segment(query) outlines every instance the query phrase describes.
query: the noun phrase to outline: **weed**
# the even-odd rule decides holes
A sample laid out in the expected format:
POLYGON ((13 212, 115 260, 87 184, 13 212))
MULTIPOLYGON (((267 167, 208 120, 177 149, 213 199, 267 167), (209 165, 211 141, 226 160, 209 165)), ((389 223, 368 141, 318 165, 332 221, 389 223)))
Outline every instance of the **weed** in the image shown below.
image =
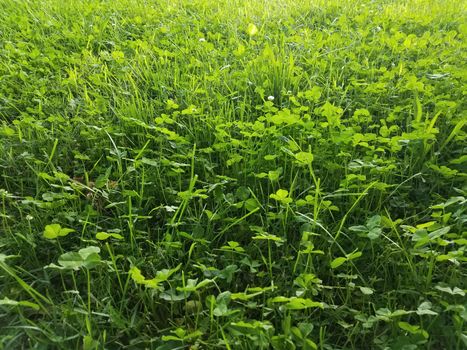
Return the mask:
POLYGON ((465 81, 466 24, 465 1, 424 0, 328 1, 197 0, 117 1, 0 0, 0 349, 321 349, 461 349, 466 347, 466 210, 465 81))

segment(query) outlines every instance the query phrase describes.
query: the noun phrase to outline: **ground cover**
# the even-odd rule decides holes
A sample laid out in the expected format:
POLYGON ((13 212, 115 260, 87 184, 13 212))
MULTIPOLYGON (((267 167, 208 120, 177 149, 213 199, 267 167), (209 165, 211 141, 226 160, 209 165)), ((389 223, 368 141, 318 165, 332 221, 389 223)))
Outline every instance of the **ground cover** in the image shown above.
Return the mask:
POLYGON ((467 346, 466 318, 466 163, 465 122, 466 2, 433 0, 319 1, 202 0, 30 1, 0 0, 0 349, 461 349, 467 346))

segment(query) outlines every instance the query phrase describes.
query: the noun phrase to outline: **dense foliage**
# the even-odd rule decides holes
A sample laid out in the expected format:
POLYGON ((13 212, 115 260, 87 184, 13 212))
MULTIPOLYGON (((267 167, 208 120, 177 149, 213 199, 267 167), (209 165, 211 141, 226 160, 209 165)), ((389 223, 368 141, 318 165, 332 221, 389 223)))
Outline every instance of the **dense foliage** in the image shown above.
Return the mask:
POLYGON ((466 260, 466 89, 466 1, 420 0, 329 1, 259 0, 118 0, 114 1, 0 0, 0 349, 459 349, 467 347, 466 260))

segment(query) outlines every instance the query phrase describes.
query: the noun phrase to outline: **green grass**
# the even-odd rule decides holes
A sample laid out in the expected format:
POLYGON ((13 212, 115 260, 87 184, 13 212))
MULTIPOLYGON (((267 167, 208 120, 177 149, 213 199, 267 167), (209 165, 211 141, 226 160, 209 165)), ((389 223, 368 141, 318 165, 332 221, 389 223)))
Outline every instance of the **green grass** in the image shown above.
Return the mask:
POLYGON ((462 349, 467 346, 466 259, 466 79, 466 1, 418 0, 333 1, 90 0, 0 0, 0 305, 0 349, 382 349, 462 349))

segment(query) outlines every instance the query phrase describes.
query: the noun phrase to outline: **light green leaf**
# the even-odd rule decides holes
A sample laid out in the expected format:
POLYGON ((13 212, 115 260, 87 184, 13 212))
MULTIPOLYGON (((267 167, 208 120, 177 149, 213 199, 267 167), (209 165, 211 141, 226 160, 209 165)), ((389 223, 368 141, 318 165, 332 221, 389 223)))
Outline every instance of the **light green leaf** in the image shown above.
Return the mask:
POLYGON ((257 34, 258 33, 258 29, 256 25, 252 23, 249 23, 247 28, 247 32, 249 36, 253 36, 257 34))
POLYGON ((44 233, 44 237, 48 239, 53 239, 58 238, 61 227, 59 224, 50 224, 45 227, 44 233))
POLYGON ((313 154, 309 152, 300 152, 294 155, 299 164, 304 165, 306 165, 311 164, 314 158, 313 154))
POLYGON ((431 310, 432 306, 432 303, 428 301, 425 301, 418 307, 416 313, 419 315, 438 315, 438 313, 431 310))
POLYGON ((58 263, 65 268, 69 269, 78 270, 84 265, 84 261, 82 257, 79 253, 75 252, 68 252, 61 255, 58 260, 58 263))
POLYGON ((438 285, 434 287, 436 289, 452 295, 458 295, 465 296, 465 292, 461 289, 457 287, 452 288, 448 286, 444 286, 438 285))
MULTIPOLYGON (((267 175, 270 181, 273 182, 278 180, 282 172, 282 170, 283 169, 279 168, 276 170, 269 171, 267 175)), ((262 172, 260 175, 263 174, 262 172)))
POLYGON ((358 258, 362 256, 362 252, 356 251, 358 252, 354 252, 347 255, 347 260, 353 260, 358 258))
POLYGON ((90 247, 83 248, 79 250, 79 253, 83 260, 85 260, 91 255, 100 253, 100 248, 95 246, 88 246, 90 247))
POLYGON ((271 298, 269 301, 273 303, 286 302, 290 301, 290 298, 282 296, 276 296, 278 297, 271 298))
POLYGON ((231 299, 234 300, 241 300, 245 301, 255 297, 264 293, 263 291, 258 291, 260 292, 250 293, 252 294, 242 293, 234 293, 231 295, 231 299))
POLYGON ((100 240, 104 240, 108 239, 111 235, 105 232, 98 232, 96 235, 96 239, 100 240))
POLYGON ((434 239, 438 238, 446 234, 450 231, 450 226, 447 226, 440 229, 434 231, 428 234, 428 237, 433 240, 434 239))
POLYGON ((264 156, 264 159, 269 161, 272 160, 276 159, 278 156, 279 155, 268 155, 264 156))
POLYGON ((291 310, 299 310, 314 307, 318 307, 323 308, 323 304, 319 302, 315 302, 310 299, 298 298, 299 297, 295 298, 291 298, 289 302, 286 305, 287 308, 291 310))
POLYGON ((251 199, 247 199, 244 203, 245 208, 250 212, 258 208, 260 205, 256 199, 254 198, 249 198, 251 199))
POLYGON ((185 287, 177 287, 176 289, 177 291, 188 292, 193 292, 198 290, 214 282, 210 279, 206 279, 197 284, 196 285, 197 279, 188 279, 188 281, 185 287))
POLYGON ((336 269, 337 268, 343 264, 347 261, 347 258, 345 257, 340 257, 336 258, 332 261, 330 266, 331 266, 332 269, 336 269))
POLYGON ((15 136, 15 130, 8 126, 5 125, 0 128, 0 135, 6 136, 9 137, 15 136))
POLYGON ((2 253, 0 253, 0 262, 2 263, 6 262, 6 259, 12 258, 16 256, 12 255, 6 255, 2 253))
POLYGON ((162 341, 166 342, 171 341, 179 341, 183 340, 178 337, 170 335, 166 335, 161 337, 162 341))
POLYGON ((136 283, 140 284, 144 284, 145 281, 145 277, 142 275, 141 270, 134 266, 129 270, 129 273, 131 277, 136 283))
POLYGON ((88 255, 84 261, 84 267, 87 267, 85 268, 90 269, 100 264, 101 260, 100 256, 96 253, 92 253, 88 255))
POLYGON ((160 283, 167 281, 170 276, 179 270, 182 265, 183 264, 179 264, 178 266, 172 269, 165 269, 158 271, 153 279, 146 279, 142 274, 140 270, 136 267, 132 267, 129 272, 131 277, 135 282, 139 284, 143 284, 150 288, 157 289, 161 289, 160 283))
POLYGON ((420 326, 416 325, 412 325, 406 322, 398 322, 398 326, 402 329, 407 331, 413 334, 417 334, 420 328, 420 326))
POLYGON ((273 234, 271 234, 264 232, 262 232, 257 235, 252 237, 252 239, 257 240, 268 240, 278 242, 283 242, 285 241, 281 238, 273 234))
POLYGON ((40 306, 38 304, 27 301, 17 301, 4 297, 4 299, 1 299, 0 302, 0 307, 1 305, 12 306, 21 306, 33 308, 35 310, 39 310, 40 306))
POLYGON ((60 224, 50 224, 45 227, 43 236, 48 239, 54 239, 58 237, 63 237, 74 231, 73 229, 66 228, 62 228, 60 224))
POLYGON ((292 202, 292 199, 288 197, 289 192, 288 191, 283 189, 278 189, 275 194, 271 194, 270 197, 271 198, 284 204, 288 204, 288 203, 292 202))
POLYGON ((374 292, 374 290, 370 288, 361 286, 359 288, 361 292, 365 295, 372 295, 374 292))
POLYGON ((417 325, 412 325, 406 322, 398 322, 398 325, 401 329, 406 331, 412 334, 419 334, 423 336, 424 338, 428 338, 429 337, 428 333, 417 325))
POLYGON ((110 237, 117 239, 120 239, 118 240, 125 238, 121 235, 116 233, 114 233, 98 232, 96 235, 96 239, 101 240, 106 240, 110 237))

